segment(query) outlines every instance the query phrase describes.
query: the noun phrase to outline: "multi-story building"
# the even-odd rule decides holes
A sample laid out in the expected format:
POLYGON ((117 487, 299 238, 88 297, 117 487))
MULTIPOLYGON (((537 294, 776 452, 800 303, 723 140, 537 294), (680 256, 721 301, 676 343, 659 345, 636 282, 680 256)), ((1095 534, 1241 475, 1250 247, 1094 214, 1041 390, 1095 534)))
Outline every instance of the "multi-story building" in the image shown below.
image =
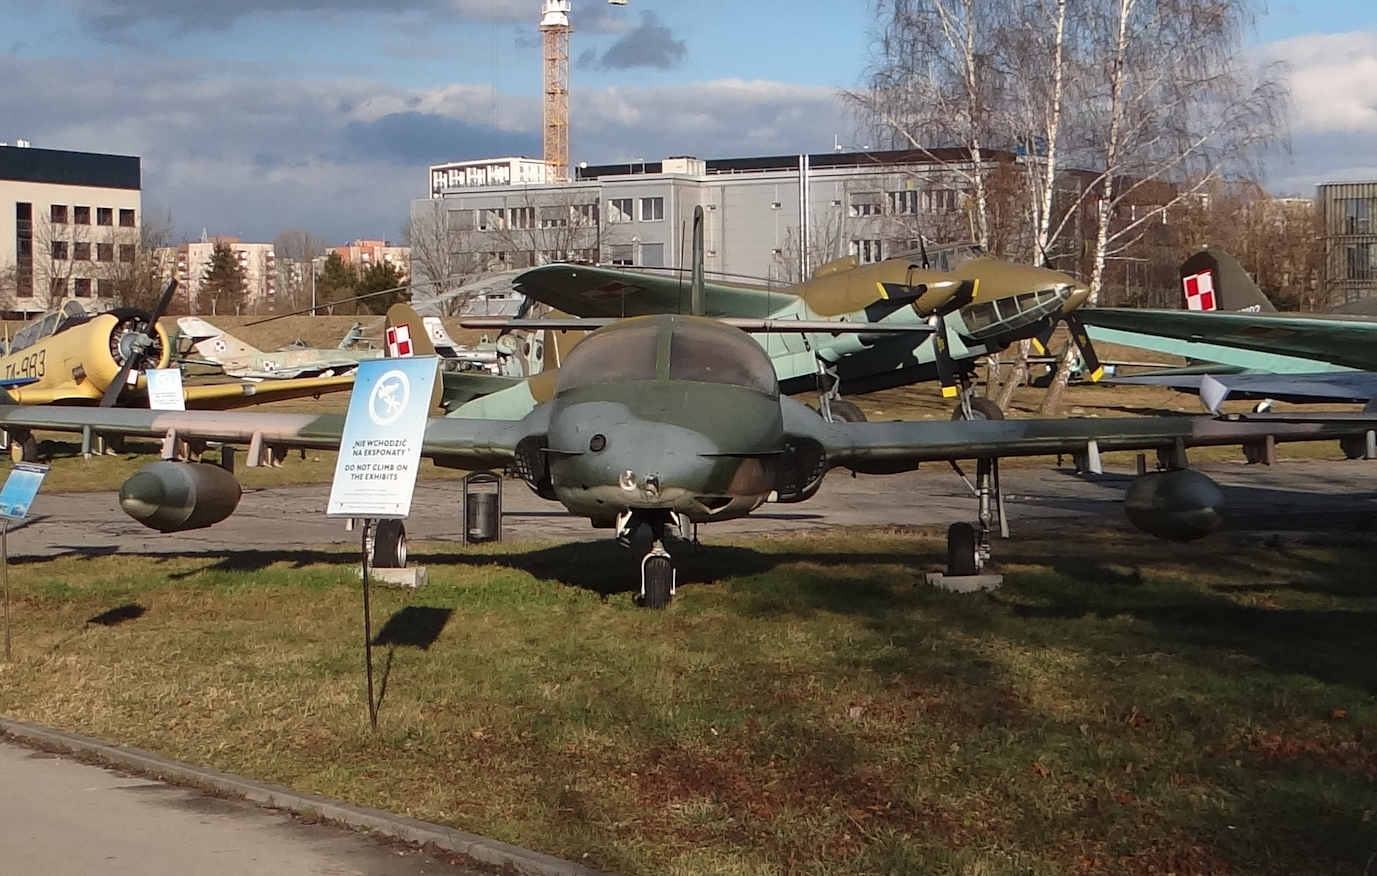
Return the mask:
MULTIPOLYGON (((918 152, 845 153, 716 160, 682 157, 653 162, 578 167, 572 182, 547 183, 543 174, 531 169, 523 183, 515 170, 533 162, 525 158, 437 165, 430 167, 430 198, 412 203, 412 263, 419 282, 438 264, 458 275, 525 267, 553 261, 580 261, 681 269, 689 263, 694 208, 705 211, 705 267, 710 273, 780 283, 795 282, 826 261, 850 255, 863 264, 917 248, 920 234, 933 241, 971 238, 965 180, 974 166, 965 149, 918 152), (446 259, 423 259, 418 242, 428 223, 444 227, 446 259), (510 169, 501 183, 467 169, 497 163, 510 169)), ((990 151, 982 159, 991 167, 1019 161, 1013 153, 990 151)))
POLYGON ((330 248, 329 252, 337 253, 345 264, 353 265, 360 273, 376 264, 391 263, 403 275, 409 274, 409 247, 395 246, 384 240, 359 239, 343 246, 330 248))
POLYGON ((209 299, 203 300, 202 287, 217 245, 229 246, 238 262, 245 281, 244 296, 233 305, 235 313, 259 313, 272 312, 276 306, 278 276, 273 243, 246 243, 235 237, 209 237, 203 233, 201 241, 181 244, 175 248, 174 275, 179 283, 178 297, 188 312, 212 314, 216 307, 209 299))
POLYGON ((1338 306, 1377 296, 1377 181, 1328 183, 1317 186, 1317 198, 1320 205, 1324 251, 1323 291, 1330 306, 1338 306))
POLYGON ((22 140, 13 145, 0 144, 0 312, 21 318, 61 306, 65 299, 78 299, 90 310, 105 309, 118 303, 119 288, 129 279, 136 263, 141 213, 141 177, 140 158, 34 148, 22 140))

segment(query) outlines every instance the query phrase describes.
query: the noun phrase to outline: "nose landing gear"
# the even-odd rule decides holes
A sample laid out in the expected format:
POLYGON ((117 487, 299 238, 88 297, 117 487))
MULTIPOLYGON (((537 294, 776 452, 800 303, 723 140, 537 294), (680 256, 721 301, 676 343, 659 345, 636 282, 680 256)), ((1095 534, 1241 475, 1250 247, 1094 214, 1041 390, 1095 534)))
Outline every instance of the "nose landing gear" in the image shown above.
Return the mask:
POLYGON ((642 524, 650 527, 652 538, 651 548, 641 562, 641 581, 636 600, 639 605, 653 609, 663 609, 669 605, 676 591, 677 576, 673 559, 663 545, 666 527, 677 523, 674 512, 664 509, 651 509, 647 510, 631 509, 619 517, 617 538, 620 543, 629 547, 633 537, 642 524))

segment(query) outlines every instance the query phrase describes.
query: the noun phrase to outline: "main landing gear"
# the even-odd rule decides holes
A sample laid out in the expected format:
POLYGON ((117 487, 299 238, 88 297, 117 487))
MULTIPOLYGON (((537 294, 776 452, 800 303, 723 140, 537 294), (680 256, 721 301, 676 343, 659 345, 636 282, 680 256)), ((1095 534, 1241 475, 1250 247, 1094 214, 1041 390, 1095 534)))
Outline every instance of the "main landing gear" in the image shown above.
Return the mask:
POLYGON ((818 358, 818 386, 819 398, 818 411, 827 422, 865 423, 868 419, 859 406, 841 397, 839 389, 840 381, 835 368, 818 358))
POLYGON ((982 458, 977 460, 976 478, 973 484, 954 459, 951 466, 971 488, 978 501, 977 523, 958 522, 950 525, 947 535, 948 568, 946 574, 950 577, 979 575, 992 556, 991 535, 997 525, 1002 538, 1010 537, 1000 483, 998 458, 982 458))
POLYGON ((673 559, 663 545, 667 527, 678 525, 674 512, 664 509, 632 509, 619 516, 617 523, 617 540, 624 546, 629 546, 638 529, 643 525, 650 527, 652 539, 651 548, 642 561, 640 589, 636 597, 637 604, 650 609, 662 609, 668 606, 676 592, 677 575, 673 559))

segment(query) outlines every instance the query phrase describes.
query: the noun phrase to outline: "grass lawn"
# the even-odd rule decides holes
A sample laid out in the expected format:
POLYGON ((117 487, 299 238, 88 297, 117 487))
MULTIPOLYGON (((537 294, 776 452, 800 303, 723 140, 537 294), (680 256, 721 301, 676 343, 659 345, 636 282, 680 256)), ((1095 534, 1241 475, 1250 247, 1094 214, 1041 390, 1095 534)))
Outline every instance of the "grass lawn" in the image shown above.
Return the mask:
POLYGON ((943 563, 941 532, 922 528, 715 543, 683 559, 680 595, 665 613, 635 609, 625 589, 639 555, 607 543, 490 546, 457 554, 412 549, 430 567, 432 586, 419 592, 374 591, 382 704, 378 734, 369 733, 363 696, 359 589, 349 553, 273 549, 215 557, 68 557, 13 566, 15 663, 0 665, 0 713, 470 830, 622 874, 1206 874, 1368 874, 1377 851, 1377 624, 1371 547, 1270 546, 1215 537, 1192 545, 1165 544, 1123 529, 1027 528, 997 551, 1006 586, 992 595, 950 595, 914 582, 943 563))

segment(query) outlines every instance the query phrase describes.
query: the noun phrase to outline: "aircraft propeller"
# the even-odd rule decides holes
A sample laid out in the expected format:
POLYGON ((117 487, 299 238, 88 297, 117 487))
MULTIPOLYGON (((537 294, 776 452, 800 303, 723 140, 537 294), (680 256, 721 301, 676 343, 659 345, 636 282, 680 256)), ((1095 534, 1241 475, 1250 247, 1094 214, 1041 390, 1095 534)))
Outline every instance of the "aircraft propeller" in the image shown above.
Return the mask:
MULTIPOLYGON (((1104 376, 1104 369, 1092 342, 1078 314, 1072 312, 1061 315, 1060 319, 1066 323, 1072 341, 1080 351, 1084 364, 1084 370, 1089 376, 1092 382, 1097 382, 1104 376)), ((1032 339, 1039 355, 1048 355, 1052 335, 1057 327, 1057 320, 1053 319, 1046 328, 1032 339)))
POLYGON ((100 407, 113 407, 121 395, 136 364, 142 363, 148 350, 158 341, 157 324, 167 309, 178 286, 178 281, 174 278, 168 284, 143 328, 128 335, 128 349, 120 368, 101 398, 100 407))

